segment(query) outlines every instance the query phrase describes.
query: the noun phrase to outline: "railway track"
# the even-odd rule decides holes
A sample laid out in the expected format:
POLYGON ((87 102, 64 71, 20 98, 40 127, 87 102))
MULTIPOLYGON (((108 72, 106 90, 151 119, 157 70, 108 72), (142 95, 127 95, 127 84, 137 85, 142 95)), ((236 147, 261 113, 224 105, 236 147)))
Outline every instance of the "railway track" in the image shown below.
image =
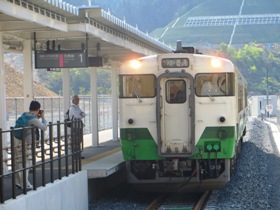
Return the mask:
POLYGON ((212 191, 207 191, 203 193, 181 193, 163 194, 159 195, 146 209, 147 210, 160 210, 165 209, 163 210, 174 209, 179 209, 202 210, 207 202, 210 196, 212 191))

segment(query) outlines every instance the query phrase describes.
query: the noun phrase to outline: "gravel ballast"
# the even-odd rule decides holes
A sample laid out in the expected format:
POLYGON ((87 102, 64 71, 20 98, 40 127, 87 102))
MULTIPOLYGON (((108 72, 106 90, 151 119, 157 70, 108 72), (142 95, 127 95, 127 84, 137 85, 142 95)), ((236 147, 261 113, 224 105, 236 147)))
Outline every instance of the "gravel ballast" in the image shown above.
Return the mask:
POLYGON ((238 157, 236 166, 235 173, 231 180, 222 190, 216 191, 212 194, 214 195, 216 209, 224 210, 225 209, 255 209, 273 209, 277 210, 280 209, 280 190, 279 186, 280 180, 280 161, 279 152, 275 143, 278 139, 274 140, 270 125, 274 126, 272 123, 259 120, 255 118, 250 118, 247 127, 247 133, 244 139, 241 152, 238 157))

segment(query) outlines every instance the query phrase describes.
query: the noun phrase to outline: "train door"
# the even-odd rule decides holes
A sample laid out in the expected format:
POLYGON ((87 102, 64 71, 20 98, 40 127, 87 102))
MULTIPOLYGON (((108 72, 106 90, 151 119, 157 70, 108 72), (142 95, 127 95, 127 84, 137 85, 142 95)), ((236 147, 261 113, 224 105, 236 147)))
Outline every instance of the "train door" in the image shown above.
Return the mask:
POLYGON ((184 157, 189 156, 193 153, 194 141, 194 96, 193 91, 192 78, 183 75, 177 77, 163 76, 159 79, 158 83, 159 87, 157 96, 159 97, 158 102, 158 118, 158 136, 160 140, 159 143, 159 155, 167 157, 184 157))

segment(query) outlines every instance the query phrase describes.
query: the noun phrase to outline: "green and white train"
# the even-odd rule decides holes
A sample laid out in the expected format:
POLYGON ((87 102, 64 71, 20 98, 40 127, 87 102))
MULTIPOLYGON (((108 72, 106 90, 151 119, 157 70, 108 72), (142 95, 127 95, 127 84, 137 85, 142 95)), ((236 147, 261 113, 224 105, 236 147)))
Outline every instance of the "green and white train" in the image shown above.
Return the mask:
POLYGON ((126 62, 121 65, 119 73, 119 81, 120 133, 121 145, 123 156, 127 163, 128 181, 140 190, 161 191, 196 190, 215 189, 220 188, 230 181, 234 167, 236 157, 242 142, 242 138, 246 132, 246 124, 248 115, 247 92, 247 83, 232 62, 223 58, 195 53, 195 49, 181 47, 179 42, 176 52, 172 53, 149 56, 126 62))

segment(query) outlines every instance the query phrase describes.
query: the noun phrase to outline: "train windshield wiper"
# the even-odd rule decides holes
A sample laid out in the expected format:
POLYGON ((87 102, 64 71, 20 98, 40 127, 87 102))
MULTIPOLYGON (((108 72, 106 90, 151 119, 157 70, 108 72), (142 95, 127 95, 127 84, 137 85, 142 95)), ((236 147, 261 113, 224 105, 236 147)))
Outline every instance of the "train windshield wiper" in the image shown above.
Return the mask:
POLYGON ((135 82, 135 80, 136 79, 132 78, 132 84, 134 92, 137 98, 139 103, 143 102, 142 101, 140 97, 140 93, 135 82))
POLYGON ((214 98, 211 94, 209 89, 207 89, 208 96, 212 102, 213 101, 216 100, 214 98))

